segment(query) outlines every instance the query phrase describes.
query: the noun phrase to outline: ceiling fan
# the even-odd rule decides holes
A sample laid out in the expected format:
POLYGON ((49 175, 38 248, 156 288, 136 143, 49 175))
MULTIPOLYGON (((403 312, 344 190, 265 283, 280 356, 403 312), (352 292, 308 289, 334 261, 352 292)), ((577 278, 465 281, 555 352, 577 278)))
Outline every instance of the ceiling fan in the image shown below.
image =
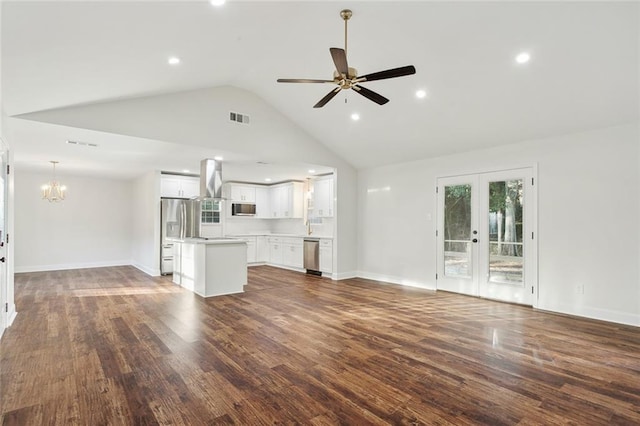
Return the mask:
POLYGON ((278 79, 277 82, 282 83, 331 83, 339 86, 335 88, 313 106, 316 108, 321 108, 326 104, 342 90, 352 89, 361 95, 380 105, 386 104, 390 100, 385 97, 377 93, 362 86, 361 83, 372 81, 392 78, 415 74, 416 72, 415 67, 412 65, 395 68, 359 76, 356 69, 348 66, 346 55, 347 49, 347 25, 348 21, 352 16, 352 11, 348 9, 340 11, 340 15, 345 23, 345 48, 330 48, 331 55, 336 68, 332 80, 310 79, 278 79))

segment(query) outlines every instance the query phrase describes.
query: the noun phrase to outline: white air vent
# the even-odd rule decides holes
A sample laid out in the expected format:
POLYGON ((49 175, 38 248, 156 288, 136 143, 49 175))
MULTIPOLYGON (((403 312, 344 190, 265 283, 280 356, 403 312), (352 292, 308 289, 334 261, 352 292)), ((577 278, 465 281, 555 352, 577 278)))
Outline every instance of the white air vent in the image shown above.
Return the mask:
POLYGON ((90 143, 77 141, 67 140, 67 144, 75 145, 80 146, 93 147, 97 147, 98 145, 94 143, 90 143))
POLYGON ((248 115, 235 112, 231 112, 230 111, 229 116, 230 121, 239 123, 244 124, 249 124, 250 122, 250 118, 248 115))

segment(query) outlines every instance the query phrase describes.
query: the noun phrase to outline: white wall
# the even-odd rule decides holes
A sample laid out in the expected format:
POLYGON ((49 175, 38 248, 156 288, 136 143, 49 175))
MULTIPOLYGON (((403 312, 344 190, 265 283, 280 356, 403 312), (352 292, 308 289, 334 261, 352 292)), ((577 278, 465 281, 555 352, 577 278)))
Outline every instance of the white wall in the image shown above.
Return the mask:
POLYGON ((41 199, 40 187, 51 179, 51 174, 30 173, 15 170, 15 230, 12 240, 15 247, 15 272, 22 272, 131 264, 131 205, 132 191, 130 182, 125 181, 61 175, 58 179, 68 187, 68 196, 63 202, 51 203, 41 199))
POLYGON ((638 262, 640 247, 637 237, 640 231, 640 187, 639 136, 638 123, 583 133, 526 142, 508 146, 359 171, 358 187, 359 208, 358 217, 358 269, 361 276, 435 289, 436 259, 436 202, 435 187, 437 177, 538 165, 538 308, 542 309, 636 325, 640 325, 640 273, 638 262), (576 291, 577 285, 584 285, 584 295, 576 291))
POLYGON ((129 203, 131 211, 131 254, 132 264, 139 269, 153 276, 160 276, 160 172, 148 172, 133 181, 132 198, 129 203))

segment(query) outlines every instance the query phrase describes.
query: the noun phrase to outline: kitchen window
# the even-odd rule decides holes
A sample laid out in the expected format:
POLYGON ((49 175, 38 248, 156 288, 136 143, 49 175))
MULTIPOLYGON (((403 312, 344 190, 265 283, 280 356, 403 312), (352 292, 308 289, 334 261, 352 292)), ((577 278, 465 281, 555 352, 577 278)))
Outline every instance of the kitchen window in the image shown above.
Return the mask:
POLYGON ((201 224, 220 224, 220 202, 212 200, 202 200, 201 217, 201 224))

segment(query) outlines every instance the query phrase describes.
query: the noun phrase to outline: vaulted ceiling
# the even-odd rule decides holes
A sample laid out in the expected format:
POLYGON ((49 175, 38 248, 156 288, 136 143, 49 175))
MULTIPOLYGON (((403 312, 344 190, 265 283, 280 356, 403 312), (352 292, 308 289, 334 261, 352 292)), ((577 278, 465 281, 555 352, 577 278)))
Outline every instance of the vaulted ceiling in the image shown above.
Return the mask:
MULTIPOLYGON (((639 119, 639 8, 636 2, 441 2, 400 1, 342 2, 315 1, 257 2, 228 0, 224 7, 214 7, 206 1, 82 2, 4 2, 2 14, 2 72, 3 108, 11 116, 87 103, 219 86, 234 86, 252 91, 355 167, 364 168, 609 126, 639 119), (334 68, 328 48, 344 46, 344 26, 338 12, 346 6, 354 11, 349 24, 348 61, 363 74, 413 63, 418 71, 412 76, 367 83, 367 87, 391 99, 382 107, 350 91, 344 91, 322 109, 311 107, 333 87, 321 84, 277 84, 276 78, 306 78, 331 79, 334 68), (532 58, 527 64, 515 63, 515 55, 526 50, 532 58), (166 62, 170 56, 180 57, 181 63, 173 67, 166 62), (422 100, 414 95, 420 88, 428 93, 422 100), (352 121, 351 113, 359 113, 360 120, 352 121)), ((45 163, 59 151, 49 138, 57 140, 76 130, 20 120, 9 120, 17 164, 45 163)), ((132 139, 142 152, 162 151, 161 145, 132 139)), ((101 135, 102 143, 118 143, 119 136, 101 135)), ((194 158, 204 153, 194 148, 194 158)))

